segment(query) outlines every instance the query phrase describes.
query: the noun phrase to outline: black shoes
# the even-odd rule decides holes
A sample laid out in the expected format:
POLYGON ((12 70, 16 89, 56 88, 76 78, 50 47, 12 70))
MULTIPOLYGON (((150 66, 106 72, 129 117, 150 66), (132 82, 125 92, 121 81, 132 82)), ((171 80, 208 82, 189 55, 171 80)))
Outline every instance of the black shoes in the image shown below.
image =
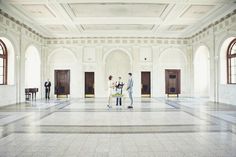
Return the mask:
MULTIPOLYGON (((133 106, 129 105, 131 106, 126 107, 129 109, 133 109, 133 106)), ((111 105, 107 105, 108 108, 112 108, 112 106, 111 105)), ((117 104, 116 106, 118 107, 117 104)), ((121 105, 120 107, 122 107, 121 105)))

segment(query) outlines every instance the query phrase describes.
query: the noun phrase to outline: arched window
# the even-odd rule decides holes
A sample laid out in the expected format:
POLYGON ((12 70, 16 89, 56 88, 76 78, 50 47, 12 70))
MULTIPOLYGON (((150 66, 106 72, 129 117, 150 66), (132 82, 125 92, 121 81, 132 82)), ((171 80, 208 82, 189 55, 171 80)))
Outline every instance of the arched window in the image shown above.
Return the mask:
POLYGON ((2 40, 0 38, 0 85, 6 85, 7 83, 7 57, 8 53, 7 55, 7 50, 6 46, 2 40))
POLYGON ((229 45, 227 51, 227 80, 228 84, 236 84, 236 37, 229 45))

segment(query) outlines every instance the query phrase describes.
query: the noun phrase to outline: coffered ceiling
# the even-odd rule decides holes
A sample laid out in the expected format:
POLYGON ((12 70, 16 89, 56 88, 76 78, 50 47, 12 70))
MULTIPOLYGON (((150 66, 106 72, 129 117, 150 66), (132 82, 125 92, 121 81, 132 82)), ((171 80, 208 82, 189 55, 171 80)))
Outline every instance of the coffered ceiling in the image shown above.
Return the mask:
POLYGON ((154 36, 161 37, 188 37, 215 21, 226 15, 236 9, 236 3, 232 0, 4 0, 0 0, 0 8, 11 16, 26 24, 42 34, 45 37, 92 37, 92 36, 99 37, 135 37, 139 36, 144 37, 154 36))

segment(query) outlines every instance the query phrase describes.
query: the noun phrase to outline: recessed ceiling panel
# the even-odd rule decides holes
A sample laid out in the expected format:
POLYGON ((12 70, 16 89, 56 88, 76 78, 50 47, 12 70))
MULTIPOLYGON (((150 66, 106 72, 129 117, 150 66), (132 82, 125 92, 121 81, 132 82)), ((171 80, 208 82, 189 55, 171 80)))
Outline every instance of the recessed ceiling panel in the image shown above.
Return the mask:
POLYGON ((187 26, 188 25, 171 25, 168 29, 168 31, 180 31, 184 30, 187 26))
POLYGON ((153 25, 136 24, 119 24, 115 25, 111 24, 85 24, 86 25, 82 25, 82 27, 85 31, 88 30, 153 30, 151 29, 155 26, 153 25))
POLYGON ((55 32, 59 32, 68 31, 66 27, 63 25, 46 25, 44 26, 47 30, 48 29, 51 31, 55 32))
POLYGON ((26 11, 27 13, 28 11, 29 15, 37 18, 50 18, 55 17, 55 16, 46 5, 42 4, 23 4, 22 6, 26 11))
POLYGON ((156 4, 154 3, 150 4, 142 3, 144 4, 134 3, 85 3, 87 4, 81 3, 71 3, 69 5, 71 9, 75 16, 76 17, 160 17, 163 12, 167 6, 167 4, 156 4))
POLYGON ((191 5, 182 15, 181 17, 184 18, 200 18, 207 14, 208 12, 214 8, 214 5, 191 5))

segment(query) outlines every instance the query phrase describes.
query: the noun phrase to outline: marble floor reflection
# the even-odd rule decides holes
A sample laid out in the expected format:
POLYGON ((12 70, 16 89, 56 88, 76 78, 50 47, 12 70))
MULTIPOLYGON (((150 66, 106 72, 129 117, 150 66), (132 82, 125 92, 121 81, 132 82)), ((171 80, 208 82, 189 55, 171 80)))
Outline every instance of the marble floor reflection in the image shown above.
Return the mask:
POLYGON ((224 104, 217 104, 203 99, 181 98, 172 98, 168 99, 164 98, 135 98, 134 109, 127 109, 128 100, 124 100, 123 106, 115 106, 114 99, 112 108, 107 109, 107 99, 65 99, 45 101, 41 100, 8 106, 0 108, 0 157, 66 157, 160 157, 236 157, 236 106, 224 104))

